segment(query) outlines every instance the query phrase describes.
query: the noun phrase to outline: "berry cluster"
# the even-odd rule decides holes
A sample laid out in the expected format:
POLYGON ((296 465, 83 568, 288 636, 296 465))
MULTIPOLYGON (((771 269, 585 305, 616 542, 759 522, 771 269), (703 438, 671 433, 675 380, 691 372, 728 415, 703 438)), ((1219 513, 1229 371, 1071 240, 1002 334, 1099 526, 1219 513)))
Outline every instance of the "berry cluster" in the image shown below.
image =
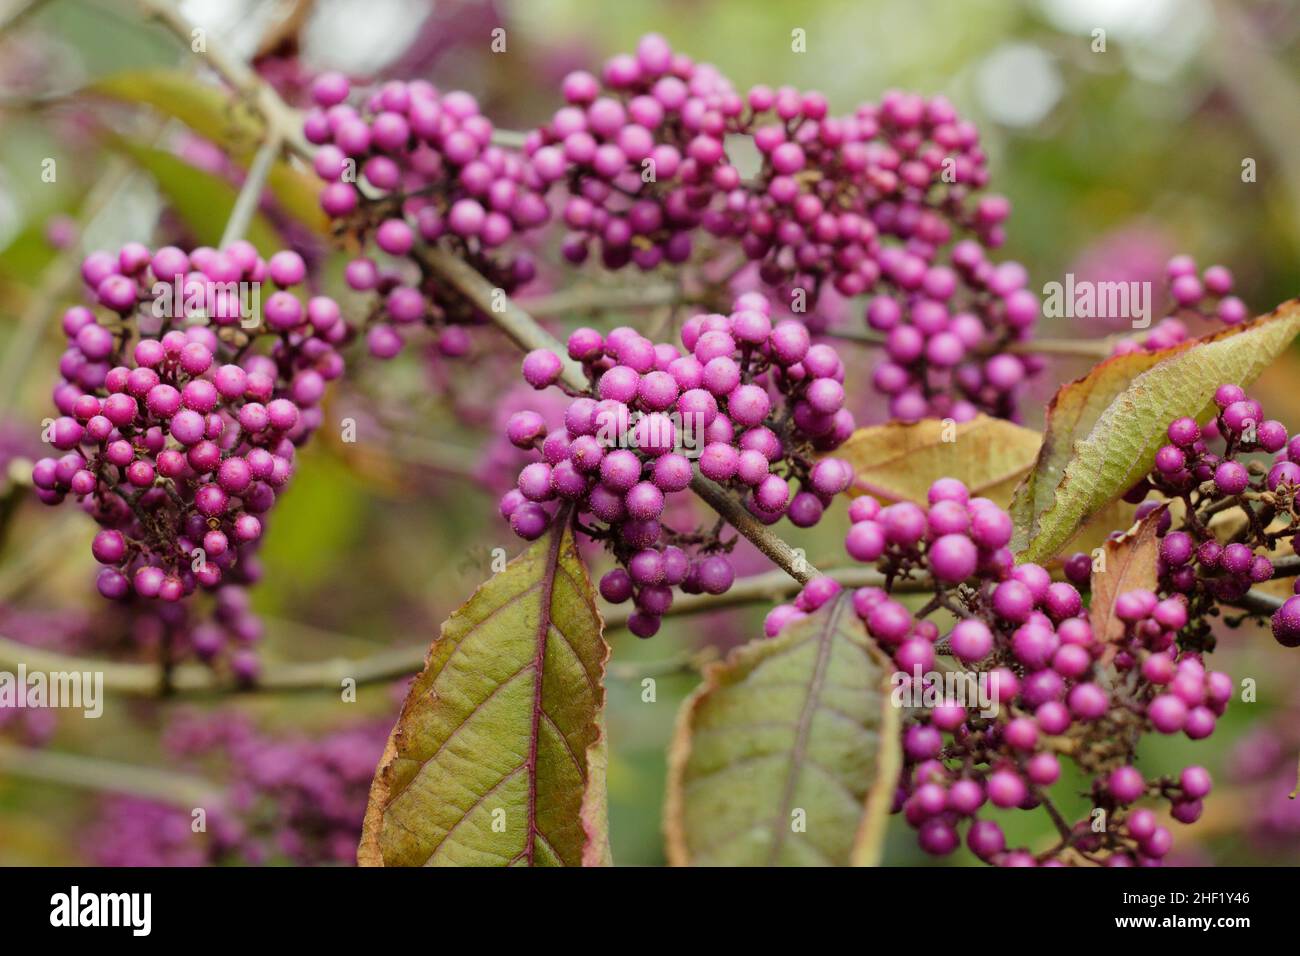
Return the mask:
MULTIPOLYGON (((1120 596, 1115 609, 1125 631, 1115 642, 1093 632, 1079 591, 1031 562, 1014 566, 1009 549, 1012 521, 994 502, 972 497, 959 481, 941 478, 930 489, 927 509, 907 502, 883 507, 866 496, 853 501, 846 549, 852 558, 877 565, 887 586, 858 589, 850 600, 871 636, 894 658, 899 704, 910 709, 903 740, 905 766, 895 807, 918 832, 919 845, 928 853, 947 856, 961 845, 959 827, 966 824, 966 844, 977 857, 996 865, 1054 865, 1081 861, 1119 865, 1154 862, 1168 854, 1172 839, 1151 810, 1131 806, 1146 795, 1170 799, 1176 820, 1195 821, 1211 782, 1203 769, 1189 766, 1178 779, 1146 779, 1133 762, 1139 738, 1149 730, 1199 739, 1209 735, 1232 694, 1232 682, 1225 674, 1206 672, 1198 654, 1178 650, 1173 637, 1188 622, 1186 601, 1136 590, 1120 596), (1010 850, 999 823, 978 817, 984 804, 1003 809, 1047 806, 1061 834, 1057 846, 1036 855, 1023 848, 1010 850), (1093 805, 1105 811, 1106 827, 1094 830, 1091 819, 1070 826, 1051 803, 1049 791, 1060 777, 1063 756, 1092 778, 1093 805), (890 595, 898 583, 925 573, 933 597, 915 612, 890 595), (929 614, 944 609, 958 622, 944 636, 929 614), (963 667, 935 672, 939 654, 954 657, 963 667)), ((820 577, 809 584, 792 605, 777 606, 767 618, 766 632, 773 636, 796 617, 815 611, 840 590, 836 582, 820 577)))
POLYGON ((470 344, 464 327, 485 322, 479 311, 435 282, 420 259, 420 246, 439 243, 467 261, 507 293, 534 277, 534 264, 525 254, 507 255, 500 248, 516 235, 543 225, 550 215, 536 175, 520 155, 493 144, 493 127, 470 94, 461 91, 441 92, 425 81, 389 82, 368 96, 360 109, 348 104, 351 84, 340 73, 325 73, 314 81, 311 94, 317 106, 307 114, 304 132, 309 141, 320 146, 313 159, 316 172, 327 184, 321 194, 322 209, 362 242, 372 238, 379 251, 397 262, 387 268, 362 255, 348 264, 344 277, 351 288, 381 296, 368 320, 366 338, 372 356, 392 359, 404 346, 402 329, 423 324, 437 330, 439 351, 448 356, 464 355, 470 344))
POLYGON ((865 292, 882 279, 914 289, 936 251, 952 242, 954 228, 966 229, 990 246, 999 246, 1010 207, 1004 198, 990 195, 968 208, 970 194, 987 183, 986 159, 974 125, 962 120, 947 100, 890 90, 879 103, 861 104, 850 116, 832 116, 821 93, 759 86, 748 91, 745 126, 763 163, 752 183, 728 191, 722 216, 710 222, 716 235, 737 238, 767 283, 787 291, 802 287, 814 295, 826 282, 848 298, 865 292))
POLYGON ((724 137, 739 129, 745 104, 717 69, 673 52, 661 36, 649 35, 640 40, 635 56, 619 55, 606 62, 601 81, 586 71, 571 72, 562 83, 565 102, 548 123, 528 135, 524 150, 538 182, 563 185, 566 192, 559 217, 570 231, 561 248, 567 261, 576 264, 586 261, 595 240, 603 267, 617 269, 631 263, 646 271, 662 263, 681 264, 692 255, 693 234, 718 195, 741 186, 740 173, 725 158, 724 137))
POLYGON ((1009 352, 1004 346, 1030 337, 1041 307, 1037 296, 1027 288, 1027 271, 1016 262, 993 264, 975 239, 965 239, 953 246, 950 265, 936 264, 913 253, 889 249, 880 258, 889 265, 883 279, 895 291, 878 293, 868 302, 866 323, 885 337, 885 358, 873 371, 873 385, 890 399, 890 416, 909 422, 926 417, 951 417, 958 421, 969 420, 981 412, 1012 418, 1022 384, 1044 366, 1040 357, 1009 352))
POLYGON ((1170 259, 1165 268, 1166 291, 1171 312, 1144 335, 1122 339, 1115 344, 1114 354, 1123 354, 1140 351, 1157 351, 1173 347, 1186 340, 1190 333, 1184 318, 1216 319, 1226 325, 1238 325, 1248 317, 1246 305, 1241 299, 1231 294, 1234 280, 1231 271, 1221 265, 1208 266, 1198 277, 1198 268, 1192 256, 1181 254, 1170 259))
MULTIPOLYGON (((733 313, 693 316, 681 331, 687 354, 668 344, 656 345, 626 326, 604 336, 592 329, 578 329, 568 338, 568 355, 583 365, 590 387, 574 397, 564 415, 564 428, 547 432, 542 415, 531 411, 517 412, 507 424, 508 436, 518 448, 539 448, 543 457, 520 470, 517 487, 502 498, 501 511, 517 534, 530 541, 543 534, 553 518, 548 502, 572 503, 604 525, 582 530, 604 542, 622 566, 601 579, 601 595, 617 604, 634 597, 638 608, 628 627, 640 636, 651 636, 671 604, 674 584, 689 593, 727 591, 735 574, 724 554, 733 543, 720 540, 721 529, 683 534, 668 529, 661 523, 671 494, 685 490, 694 474, 688 453, 698 456, 699 473, 744 496, 749 511, 766 524, 787 516, 799 527, 815 525, 832 499, 852 482, 852 468, 837 458, 814 459, 815 453, 834 449, 853 432, 853 417, 844 407, 843 364, 832 347, 812 344, 805 325, 793 320, 772 322, 770 303, 757 293, 738 297, 733 313), (791 495, 791 480, 801 489, 791 495), (697 552, 692 560, 682 546, 697 552)), ((522 374, 534 388, 544 389, 560 380, 560 357, 541 349, 525 357, 522 374)))
MULTIPOLYGON (((62 457, 41 458, 31 475, 40 501, 54 506, 71 494, 102 527, 91 545, 94 556, 103 566, 96 582, 101 595, 117 601, 133 596, 175 603, 198 589, 216 590, 257 580, 260 573, 256 559, 265 517, 293 474, 295 450, 322 422, 320 402, 328 382, 342 374, 344 363, 336 348, 352 335, 333 300, 319 295, 304 303, 292 289, 305 281, 305 264, 295 252, 281 252, 264 261, 250 244, 239 241, 225 250, 124 247, 117 256, 96 252, 85 259, 81 273, 101 313, 83 305, 67 309, 61 322, 69 344, 60 361, 61 380, 52 397, 60 415, 48 423, 45 436, 62 457), (257 310, 250 306, 265 285, 275 288, 257 310)), ((243 644, 256 637, 242 605, 214 620, 243 644)), ((195 651, 213 657, 225 641, 209 635, 195 639, 195 651)))
MULTIPOLYGON (((1165 499, 1184 502, 1180 524, 1175 530, 1170 510, 1158 518, 1160 594, 1184 596, 1189 606, 1189 623, 1180 631, 1184 645, 1208 650, 1215 646, 1210 624, 1219 604, 1238 604, 1252 587, 1272 579, 1277 572, 1273 557, 1280 543, 1295 535, 1297 517, 1296 491, 1300 486, 1300 437, 1289 439, 1286 427, 1278 420, 1264 419, 1262 407, 1237 385, 1223 384, 1215 390, 1216 415, 1202 426, 1189 416, 1174 420, 1167 428, 1169 443, 1158 449, 1151 473, 1125 496, 1138 502, 1154 491, 1165 499)), ((1293 647, 1300 643, 1300 599, 1276 612, 1272 628, 1279 642, 1293 647)), ((1077 554, 1065 562, 1067 574, 1083 577, 1089 558, 1077 554)), ((1161 504, 1158 498, 1141 503, 1136 516, 1141 519, 1161 504)))
POLYGON ((984 249, 1000 245, 1010 205, 1002 196, 969 199, 989 178, 975 126, 961 119, 948 101, 894 91, 844 117, 832 116, 821 93, 757 86, 741 97, 717 70, 673 52, 660 36, 643 37, 634 56, 620 55, 606 62, 602 83, 586 72, 572 73, 563 84, 567 105, 528 139, 527 152, 539 180, 566 186, 561 219, 572 232, 563 247, 570 262, 584 262, 595 237, 604 266, 679 264, 690 256, 697 226, 719 241, 736 243, 766 284, 800 312, 828 285, 848 298, 877 289, 866 313, 871 328, 887 335, 887 360, 876 370, 875 385, 891 399, 890 414, 907 421, 940 414, 966 421, 980 411, 1011 415, 1018 386, 1039 364, 1003 351, 1004 344, 1028 337, 1040 310, 1022 266, 989 262, 984 249), (757 174, 745 179, 726 153, 728 136, 748 138, 761 160, 757 174), (953 245, 957 229, 971 236, 953 245))
POLYGON ((169 728, 164 743, 173 760, 219 762, 229 774, 217 804, 206 807, 206 834, 192 833, 192 809, 139 798, 113 797, 105 801, 87 839, 97 866, 134 866, 261 865, 282 862, 298 865, 353 864, 372 774, 388 734, 388 721, 359 725, 316 740, 272 738, 258 733, 243 719, 222 713, 208 718, 184 718, 169 728))

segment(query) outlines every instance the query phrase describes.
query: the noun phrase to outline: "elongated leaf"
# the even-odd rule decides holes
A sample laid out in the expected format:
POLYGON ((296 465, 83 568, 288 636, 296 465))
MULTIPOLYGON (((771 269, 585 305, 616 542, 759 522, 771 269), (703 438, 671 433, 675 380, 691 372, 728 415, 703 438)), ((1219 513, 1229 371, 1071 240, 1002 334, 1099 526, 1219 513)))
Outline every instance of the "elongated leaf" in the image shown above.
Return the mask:
POLYGON ((1123 632, 1123 623, 1115 615, 1115 601, 1123 593, 1137 589, 1155 590, 1157 585, 1158 527, 1166 506, 1161 506, 1146 516, 1126 534, 1103 544, 1104 566, 1095 566, 1090 581, 1091 598, 1089 606, 1089 619, 1096 639, 1103 642, 1115 641, 1123 632))
POLYGON ((893 668, 868 637, 847 595, 841 595, 814 614, 791 624, 778 637, 750 642, 707 670, 703 685, 682 705, 670 755, 665 827, 669 862, 676 865, 872 865, 878 860, 882 832, 899 771, 899 712, 891 703, 888 680, 893 668))
MULTIPOLYGON (((125 103, 149 106, 157 112, 180 121, 197 134, 219 145, 237 163, 247 169, 261 141, 264 124, 256 112, 247 106, 232 102, 221 89, 200 81, 192 74, 181 70, 145 69, 120 72, 100 79, 86 88, 86 92, 125 103)), ((267 186, 284 212, 317 233, 328 232, 328 221, 319 205, 318 196, 322 184, 312 175, 278 159, 269 172, 267 186)))
POLYGON ((1084 377, 1061 386, 1048 405, 1042 446, 1028 474, 1015 490, 1010 509, 1016 528, 1013 548, 1019 552, 1038 531, 1039 517, 1052 504, 1057 486, 1074 452, 1074 442, 1087 436, 1110 404, 1123 393, 1137 376, 1154 366, 1160 359, 1160 353, 1136 352, 1107 359, 1097 365, 1084 377))
POLYGON ((1023 559, 1043 562, 1055 556, 1086 520, 1123 493, 1149 471, 1171 420, 1187 414, 1203 421, 1211 411, 1213 391, 1222 383, 1248 384, 1300 333, 1300 305, 1293 301, 1252 322, 1148 356, 1126 356, 1101 363, 1087 377, 1064 387, 1049 407, 1047 431, 1037 464, 1016 492, 1011 511, 1018 527, 1015 545, 1023 559))
MULTIPOLYGON (((128 156, 151 176, 178 216, 191 230, 200 244, 216 246, 219 242, 236 199, 236 190, 222 178, 192 166, 168 152, 138 144, 119 137, 108 137, 108 144, 128 156)), ((274 253, 281 244, 272 226, 261 215, 255 215, 245 236, 265 257, 274 253)))
POLYGON ((226 148, 244 152, 255 152, 265 124, 250 104, 233 101, 220 87, 200 81, 191 71, 173 69, 151 68, 118 72, 101 78, 86 87, 83 92, 129 104, 149 106, 160 113, 178 120, 197 134, 226 148))
POLYGON ((857 476, 852 492, 864 492, 887 502, 906 500, 924 504, 930 485, 940 477, 960 478, 974 495, 987 497, 1004 507, 1016 485, 1032 467, 1042 442, 1040 434, 1007 421, 981 415, 967 423, 953 424, 931 419, 912 424, 894 423, 858 429, 834 455, 851 463, 857 476))
POLYGON ((413 683, 373 783, 358 858, 362 865, 536 866, 597 864, 609 862, 604 789, 603 676, 608 653, 591 585, 566 522, 558 517, 552 530, 479 589, 443 626, 424 670, 413 683))

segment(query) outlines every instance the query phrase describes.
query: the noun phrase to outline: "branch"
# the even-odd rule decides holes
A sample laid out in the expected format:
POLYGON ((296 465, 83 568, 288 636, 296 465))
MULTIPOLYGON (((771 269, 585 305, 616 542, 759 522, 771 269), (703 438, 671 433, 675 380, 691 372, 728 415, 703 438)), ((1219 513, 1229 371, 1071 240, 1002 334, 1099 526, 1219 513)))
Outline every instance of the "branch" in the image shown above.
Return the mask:
MULTIPOLYGON (((343 679, 352 678, 358 686, 409 677, 422 669, 429 648, 415 644, 392 648, 359 658, 338 657, 314 662, 269 663, 255 685, 247 686, 235 683, 201 664, 183 664, 172 670, 168 697, 207 697, 242 693, 341 690, 343 679)), ((0 636, 0 669, 15 669, 22 664, 31 672, 102 672, 105 689, 124 696, 151 698, 163 697, 163 686, 155 664, 119 662, 61 654, 0 636)), ((799 591, 799 583, 780 570, 740 579, 725 595, 681 595, 665 616, 686 616, 786 598, 799 591)), ((871 567, 857 566, 829 570, 826 574, 848 587, 883 586, 884 578, 871 567)), ((625 627, 631 612, 631 604, 613 606, 602 602, 601 612, 607 631, 625 627)), ((610 676, 633 679, 654 674, 667 663, 659 662, 632 665, 610 676)), ((924 589, 924 580, 896 581, 895 592, 924 589)), ((317 638, 330 636, 322 631, 317 638)))
MULTIPOLYGON (((1102 359, 1110 357, 1113 351, 1114 337, 1085 339, 1055 338, 1042 338, 1006 343, 1004 351, 1016 354, 1035 354, 1102 359)), ((835 339, 870 346, 884 346, 888 340, 885 335, 872 331, 829 330, 823 334, 835 339)))
POLYGON ((1282 557, 1273 560, 1274 572, 1274 577, 1278 578, 1293 577, 1300 576, 1300 555, 1290 555, 1282 557))
POLYGON ((644 308, 696 303, 696 297, 686 294, 676 283, 664 283, 610 286, 592 283, 576 286, 544 296, 528 299, 522 304, 533 317, 575 313, 584 314, 609 310, 644 308))
POLYGON ((200 778, 151 767, 127 765, 91 757, 0 744, 0 771, 15 777, 148 798, 189 808, 218 806, 224 802, 220 788, 200 778))
MULTIPOLYGON (((395 679, 413 674, 422 666, 427 646, 394 648, 359 659, 335 658, 312 662, 268 664, 254 686, 241 685, 200 664, 185 664, 172 668, 168 696, 199 697, 261 691, 290 692, 317 690, 341 690, 344 679, 351 678, 359 685, 395 679)), ((162 681, 156 664, 116 662, 61 654, 0 637, 0 665, 11 669, 22 663, 31 672, 90 672, 103 674, 104 688, 124 696, 152 698, 163 696, 162 681)))
POLYGON ((1284 599, 1264 592, 1257 589, 1252 589, 1239 599, 1222 602, 1228 605, 1246 610, 1251 614, 1263 616, 1270 616, 1282 606, 1284 599))
POLYGON ((1105 359, 1113 355, 1114 337, 1083 339, 1059 338, 1040 338, 1008 343, 1005 347, 1005 351, 1016 354, 1034 354, 1105 359))

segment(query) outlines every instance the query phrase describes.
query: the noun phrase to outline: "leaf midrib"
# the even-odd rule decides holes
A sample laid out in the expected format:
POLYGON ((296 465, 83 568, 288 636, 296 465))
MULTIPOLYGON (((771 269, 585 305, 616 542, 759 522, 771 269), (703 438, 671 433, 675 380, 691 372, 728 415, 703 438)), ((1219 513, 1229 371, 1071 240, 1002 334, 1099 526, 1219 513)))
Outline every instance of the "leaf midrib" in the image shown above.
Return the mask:
POLYGON ((791 750, 789 766, 777 814, 773 821, 774 837, 768 860, 768 866, 775 866, 789 831, 789 816, 802 766, 807 754, 812 722, 828 668, 832 643, 846 602, 842 593, 834 597, 834 606, 817 638, 818 646, 816 661, 798 720, 794 744, 791 750))

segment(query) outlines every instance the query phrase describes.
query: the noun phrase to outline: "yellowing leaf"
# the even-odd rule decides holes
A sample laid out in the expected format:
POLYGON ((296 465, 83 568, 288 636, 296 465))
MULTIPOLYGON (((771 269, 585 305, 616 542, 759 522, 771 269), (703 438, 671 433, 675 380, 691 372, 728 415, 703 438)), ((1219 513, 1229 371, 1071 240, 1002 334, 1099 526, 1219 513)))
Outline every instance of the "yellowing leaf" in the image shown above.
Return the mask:
POLYGON ((898 709, 891 704, 888 680, 893 668, 867 636, 845 593, 816 613, 791 624, 777 638, 752 641, 707 669, 704 683, 682 705, 670 754, 665 826, 668 857, 672 865, 873 865, 878 859, 885 818, 890 808, 900 766, 898 709))
POLYGON ((608 824, 608 798, 607 777, 609 756, 603 711, 598 720, 599 741, 588 750, 588 782, 580 810, 580 818, 585 838, 581 860, 582 866, 612 866, 612 854, 608 824))
POLYGON ((1166 442, 1166 427, 1172 419, 1185 415, 1204 420, 1211 409, 1213 392, 1221 383, 1247 385, 1300 333, 1300 305, 1293 301, 1249 323, 1154 354, 1120 356, 1101 363, 1084 378, 1062 387, 1049 407, 1044 445, 1033 470, 1017 490, 1011 507, 1018 531, 1013 544, 1022 560, 1045 562, 1057 555, 1081 525, 1143 477, 1151 469, 1157 449, 1166 442))
POLYGON ((1012 490, 1032 466, 1042 441, 1039 433, 1004 420, 981 415, 969 422, 954 424, 932 419, 910 424, 897 422, 858 429, 834 455, 851 463, 857 479, 850 493, 867 493, 885 502, 905 500, 925 504, 930 485, 941 476, 962 480, 975 496, 987 497, 1004 507, 1010 499, 1012 490))
POLYGON ((1115 601, 1121 594, 1138 589, 1155 591, 1157 585, 1158 527, 1166 507, 1161 506, 1148 515, 1124 536, 1104 543, 1104 567, 1095 567, 1090 580, 1091 600, 1089 606, 1089 618, 1096 640, 1103 642, 1113 642, 1123 634, 1123 623, 1115 615, 1115 601))
POLYGON ((373 782, 358 857, 362 865, 411 866, 598 865, 609 861, 605 808, 604 671, 608 655, 592 587, 562 514, 549 532, 485 584, 443 626, 423 672, 414 680, 373 782))

